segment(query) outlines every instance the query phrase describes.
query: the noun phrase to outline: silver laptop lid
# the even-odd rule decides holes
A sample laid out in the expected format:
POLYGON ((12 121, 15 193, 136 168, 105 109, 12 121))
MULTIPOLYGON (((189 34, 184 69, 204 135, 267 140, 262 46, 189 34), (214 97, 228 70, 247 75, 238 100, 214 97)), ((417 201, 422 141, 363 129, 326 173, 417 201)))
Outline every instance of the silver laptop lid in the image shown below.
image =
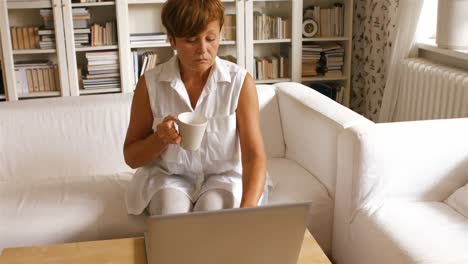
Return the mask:
POLYGON ((296 264, 304 237, 309 203, 290 204, 214 211, 148 217, 147 222, 148 231, 146 237, 148 264, 231 264, 296 264))

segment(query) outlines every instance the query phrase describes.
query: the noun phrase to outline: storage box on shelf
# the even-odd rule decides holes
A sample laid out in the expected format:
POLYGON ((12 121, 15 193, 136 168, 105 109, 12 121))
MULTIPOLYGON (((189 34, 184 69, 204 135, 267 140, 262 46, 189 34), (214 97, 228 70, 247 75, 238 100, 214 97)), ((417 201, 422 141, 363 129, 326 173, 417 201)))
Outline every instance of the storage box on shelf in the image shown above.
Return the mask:
POLYGON ((57 5, 57 0, 49 1, 22 2, 16 1, 1 1, 0 6, 2 50, 3 66, 7 93, 1 97, 12 101, 22 99, 39 97, 64 96, 68 95, 68 77, 66 69, 65 47, 63 37, 58 38, 55 36, 63 36, 63 26, 61 22, 62 15, 60 6, 57 5), (41 33, 52 28, 52 33, 44 37, 41 33))
POLYGON ((301 2, 302 6, 301 20, 303 24, 301 28, 301 50, 302 54, 301 59, 300 81, 309 86, 321 92, 344 105, 349 107, 350 85, 351 51, 352 35, 352 16, 353 0, 337 0, 333 1, 319 0, 305 0, 301 2))

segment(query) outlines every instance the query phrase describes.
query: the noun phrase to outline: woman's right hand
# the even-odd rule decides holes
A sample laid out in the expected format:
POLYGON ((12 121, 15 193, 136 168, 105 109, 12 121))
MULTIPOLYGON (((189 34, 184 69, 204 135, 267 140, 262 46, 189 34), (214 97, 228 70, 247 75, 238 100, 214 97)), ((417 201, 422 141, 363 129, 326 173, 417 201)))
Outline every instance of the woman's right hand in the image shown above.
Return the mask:
POLYGON ((169 115, 165 117, 161 123, 157 124, 156 128, 156 132, 155 132, 160 140, 166 145, 171 144, 180 144, 181 140, 181 137, 176 130, 174 122, 177 121, 177 117, 172 115, 169 115))

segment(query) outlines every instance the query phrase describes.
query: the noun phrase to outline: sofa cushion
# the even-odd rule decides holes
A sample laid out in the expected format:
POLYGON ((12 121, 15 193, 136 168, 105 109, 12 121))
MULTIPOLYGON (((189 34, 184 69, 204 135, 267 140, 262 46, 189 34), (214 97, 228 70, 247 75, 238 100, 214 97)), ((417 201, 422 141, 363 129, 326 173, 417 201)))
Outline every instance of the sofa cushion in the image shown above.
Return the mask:
POLYGON ((466 185, 460 188, 453 193, 445 202, 455 210, 463 215, 468 218, 468 182, 466 185))
POLYGON ((71 242, 141 236, 144 230, 144 217, 127 215, 124 199, 124 192, 132 174, 116 174, 112 175, 56 180, 46 180, 27 183, 0 183, 0 234, 0 248, 56 243, 71 242))
POLYGON ((322 248, 328 255, 331 251, 331 240, 333 217, 333 201, 330 197, 325 187, 313 175, 308 172, 297 163, 290 160, 278 158, 279 159, 269 159, 267 162, 267 168, 273 183, 273 189, 269 197, 269 204, 279 204, 295 202, 312 201, 309 211, 308 228, 311 232, 322 248))
POLYGON ((456 212, 444 203, 438 202, 413 202, 393 201, 387 203, 373 214, 369 215, 363 211, 357 214, 355 219, 352 223, 350 232, 348 236, 352 237, 351 242, 352 246, 348 246, 349 256, 354 255, 353 260, 349 260, 349 263, 380 263, 384 264, 403 263, 468 263, 468 253, 466 249, 468 244, 468 222, 466 218, 456 212))
POLYGON ((258 98, 259 102, 260 114, 260 127, 261 129, 265 147, 265 151, 268 158, 277 158, 284 157, 285 148, 278 104, 276 93, 276 88, 271 85, 257 85, 258 98))

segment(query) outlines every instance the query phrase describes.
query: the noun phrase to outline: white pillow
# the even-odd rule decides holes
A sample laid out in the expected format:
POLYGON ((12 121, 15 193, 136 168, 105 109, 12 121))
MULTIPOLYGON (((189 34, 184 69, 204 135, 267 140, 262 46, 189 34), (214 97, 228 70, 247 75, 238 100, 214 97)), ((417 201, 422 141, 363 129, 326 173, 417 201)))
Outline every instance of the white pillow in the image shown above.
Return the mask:
POLYGON ((460 188, 454 192, 451 196, 447 198, 446 203, 455 210, 463 215, 468 218, 468 182, 466 185, 460 188))

